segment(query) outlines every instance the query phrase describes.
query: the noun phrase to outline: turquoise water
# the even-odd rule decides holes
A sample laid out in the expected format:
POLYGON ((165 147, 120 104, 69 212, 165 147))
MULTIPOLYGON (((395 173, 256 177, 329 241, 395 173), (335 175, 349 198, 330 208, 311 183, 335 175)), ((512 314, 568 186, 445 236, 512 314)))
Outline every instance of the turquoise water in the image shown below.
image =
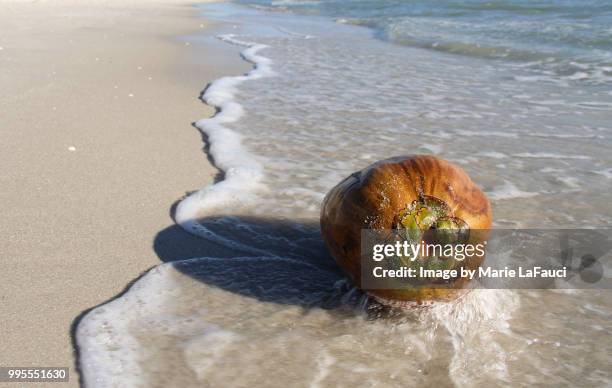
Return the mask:
POLYGON ((435 1, 415 0, 409 1, 315 0, 238 0, 235 2, 272 10, 311 14, 330 17, 342 22, 372 27, 377 37, 399 44, 450 52, 458 54, 521 62, 546 74, 598 84, 609 83, 612 79, 612 1, 540 1, 518 0, 490 1, 471 0, 463 1, 435 1))

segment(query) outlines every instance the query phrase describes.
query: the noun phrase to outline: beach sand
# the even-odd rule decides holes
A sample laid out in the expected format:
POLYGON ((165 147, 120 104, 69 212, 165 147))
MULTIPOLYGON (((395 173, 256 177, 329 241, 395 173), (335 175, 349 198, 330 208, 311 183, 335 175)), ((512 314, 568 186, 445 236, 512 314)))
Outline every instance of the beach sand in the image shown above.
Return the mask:
POLYGON ((68 366, 71 370, 70 386, 78 384, 70 329, 81 313, 115 296, 142 272, 161 262, 154 246, 158 232, 171 230, 178 241, 161 241, 161 245, 176 245, 172 259, 192 255, 193 251, 180 252, 185 245, 199 246, 198 240, 179 229, 171 218, 172 206, 188 192, 212 181, 217 171, 206 159, 201 135, 190 123, 214 112, 197 98, 207 82, 226 74, 240 74, 250 67, 237 59, 239 48, 217 43, 213 39, 193 40, 180 37, 194 32, 204 36, 208 27, 193 6, 179 2, 126 2, 115 0, 95 2, 60 1, 38 2, 4 2, 0 4, 0 124, 1 195, 4 212, 0 222, 1 298, 0 310, 2 347, 1 366, 68 366))

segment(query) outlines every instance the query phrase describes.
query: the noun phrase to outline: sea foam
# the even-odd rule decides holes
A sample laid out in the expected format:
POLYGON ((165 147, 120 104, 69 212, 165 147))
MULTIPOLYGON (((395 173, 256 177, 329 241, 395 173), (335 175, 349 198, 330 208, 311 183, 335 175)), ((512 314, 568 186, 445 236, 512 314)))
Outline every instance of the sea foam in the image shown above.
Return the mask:
POLYGON ((451 377, 454 381, 465 381, 484 369, 477 360, 483 355, 492 362, 498 363, 500 370, 489 374, 496 377, 505 372, 504 353, 492 332, 509 332, 509 320, 519 304, 518 295, 512 291, 496 290, 476 290, 453 302, 439 304, 429 309, 398 310, 389 315, 369 302, 360 291, 340 279, 335 271, 326 270, 294 260, 269 257, 240 257, 232 259, 201 258, 160 265, 139 279, 123 296, 93 310, 84 317, 77 328, 77 342, 81 350, 79 359, 84 385, 100 387, 130 386, 140 387, 177 385, 180 381, 186 386, 210 385, 219 386, 230 380, 237 386, 286 386, 296 381, 310 382, 311 386, 328 386, 347 381, 356 384, 366 376, 389 385, 399 381, 404 386, 420 375, 424 360, 434 354, 452 366, 451 377), (450 346, 438 343, 440 336, 451 342, 450 346), (243 366, 238 370, 226 366, 234 362, 243 366), (471 368, 461 367, 466 362, 471 368), (280 361, 285 367, 277 368, 280 361))
POLYGON ((524 191, 518 188, 511 182, 506 182, 502 185, 497 187, 488 193, 490 198, 494 200, 503 200, 519 198, 528 198, 539 195, 537 192, 530 192, 524 191))
POLYGON ((198 219, 212 214, 216 211, 229 208, 243 207, 253 203, 257 192, 266 188, 262 182, 264 175, 263 165, 243 146, 240 135, 223 124, 237 122, 244 114, 242 105, 235 101, 236 87, 245 81, 274 76, 271 60, 258 54, 266 45, 239 40, 233 34, 228 34, 217 37, 227 43, 248 47, 240 53, 246 61, 253 63, 253 69, 245 75, 223 77, 210 84, 201 98, 208 104, 215 107, 218 111, 213 117, 199 120, 194 124, 206 134, 210 147, 208 152, 213 157, 215 166, 224 172, 224 179, 220 182, 206 186, 182 200, 177 207, 175 217, 177 223, 187 230, 202 237, 214 240, 230 246, 237 246, 238 242, 229 240, 212 232, 202 224, 198 223, 198 219))

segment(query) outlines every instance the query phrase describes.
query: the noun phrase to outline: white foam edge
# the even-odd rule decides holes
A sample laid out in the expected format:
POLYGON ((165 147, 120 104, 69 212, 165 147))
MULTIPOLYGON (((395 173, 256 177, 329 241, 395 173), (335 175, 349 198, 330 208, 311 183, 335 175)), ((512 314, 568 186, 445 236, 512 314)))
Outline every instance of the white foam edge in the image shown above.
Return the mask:
MULTIPOLYGON (((151 269, 133 284, 125 293, 114 299, 89 311, 80 321, 76 330, 76 340, 79 351, 78 363, 84 387, 147 387, 146 374, 139 365, 138 351, 143 348, 129 328, 135 323, 129 317, 146 320, 150 318, 142 313, 153 313, 159 310, 159 306, 168 303, 176 303, 171 292, 179 288, 174 277, 181 272, 180 266, 188 264, 203 265, 211 262, 224 261, 228 258, 202 257, 161 264, 151 269), (141 301, 147 301, 146 306, 141 301)), ((254 256, 233 257, 231 261, 248 261, 259 260, 287 262, 315 269, 319 269, 312 264, 286 257, 254 256)))
POLYGON ((204 187, 188 196, 178 204, 175 215, 176 222, 187 231, 204 238, 234 247, 240 244, 218 235, 199 223, 198 218, 213 214, 213 211, 244 206, 253 202, 258 191, 265 189, 263 182, 264 173, 263 166, 243 145, 240 134, 223 125, 238 121, 244 114, 243 106, 234 100, 238 85, 246 81, 273 76, 274 72, 271 67, 272 61, 257 53, 268 46, 261 44, 239 40, 232 34, 217 36, 220 40, 233 44, 246 47, 241 53, 243 59, 255 65, 246 75, 223 77, 211 83, 201 98, 206 102, 217 109, 217 113, 212 117, 199 120, 194 125, 208 136, 210 154, 214 160, 215 166, 224 172, 224 180, 204 187))
POLYGON ((144 289, 150 294, 155 294, 168 286, 166 277, 169 264, 163 264, 154 268, 133 284, 125 294, 103 305, 97 307, 88 312, 80 321, 76 330, 76 340, 79 352, 78 361, 82 385, 88 387, 145 386, 146 382, 144 375, 137 361, 136 353, 139 348, 138 340, 129 334, 129 322, 125 316, 138 301, 144 289))

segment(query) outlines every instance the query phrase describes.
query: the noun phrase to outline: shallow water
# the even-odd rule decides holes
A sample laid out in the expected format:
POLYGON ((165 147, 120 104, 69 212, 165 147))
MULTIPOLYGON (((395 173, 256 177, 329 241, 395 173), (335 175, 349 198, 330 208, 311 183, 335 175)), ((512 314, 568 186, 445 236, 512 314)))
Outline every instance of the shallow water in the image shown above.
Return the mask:
POLYGON ((549 80, 580 80, 585 83, 600 84, 612 82, 612 4, 603 0, 498 0, 494 1, 478 0, 440 0, 436 1, 418 0, 399 1, 393 0, 324 0, 320 1, 300 0, 236 0, 236 2, 267 10, 333 17, 339 22, 365 26, 374 29, 376 37, 403 45, 453 53, 472 57, 493 58, 524 64, 549 80))
MULTIPOLYGON (((575 82, 540 80, 532 71, 501 62, 440 53, 421 49, 403 48, 371 39, 370 30, 333 24, 326 20, 307 19, 311 24, 287 15, 265 15, 245 10, 242 17, 262 25, 249 26, 251 32, 232 38, 238 43, 253 42, 264 46, 258 53, 272 62, 273 75, 260 66, 261 78, 242 83, 234 101, 240 104, 246 118, 224 125, 239 134, 246 150, 238 150, 230 146, 220 148, 219 161, 248 152, 253 160, 240 165, 251 170, 264 168, 265 177, 240 180, 262 182, 255 207, 247 212, 263 216, 302 217, 317 216, 321 199, 328 190, 342 178, 374 161, 398 154, 431 153, 460 164, 494 200, 496 225, 523 227, 577 227, 611 225, 612 213, 605 192, 611 185, 610 165, 612 95, 606 87, 575 82)), ((204 216, 210 214, 211 206, 205 206, 204 216)))
POLYGON ((513 62, 451 54, 434 50, 400 46, 375 39, 371 30, 315 17, 260 11, 226 4, 204 6, 205 15, 227 22, 218 35, 229 44, 245 46, 244 58, 257 66, 248 76, 224 78, 207 89, 205 99, 222 110, 218 116, 196 123, 208 135, 215 164, 225 171, 224 181, 194 194, 179 205, 176 219, 189 231, 239 251, 239 257, 228 259, 206 258, 161 265, 136 283, 127 294, 90 313, 79 326, 80 362, 88 385, 111 386, 129 376, 131 384, 150 386, 182 385, 187 386, 386 386, 524 384, 604 385, 612 383, 612 343, 608 337, 612 312, 609 290, 536 291, 476 290, 456 302, 410 311, 387 310, 371 302, 346 282, 323 248, 317 225, 320 202, 326 192, 342 178, 374 161, 400 154, 431 153, 459 164, 490 195, 496 226, 567 228, 611 226, 612 214, 608 193, 611 184, 612 94, 605 84, 569 79, 513 62))

